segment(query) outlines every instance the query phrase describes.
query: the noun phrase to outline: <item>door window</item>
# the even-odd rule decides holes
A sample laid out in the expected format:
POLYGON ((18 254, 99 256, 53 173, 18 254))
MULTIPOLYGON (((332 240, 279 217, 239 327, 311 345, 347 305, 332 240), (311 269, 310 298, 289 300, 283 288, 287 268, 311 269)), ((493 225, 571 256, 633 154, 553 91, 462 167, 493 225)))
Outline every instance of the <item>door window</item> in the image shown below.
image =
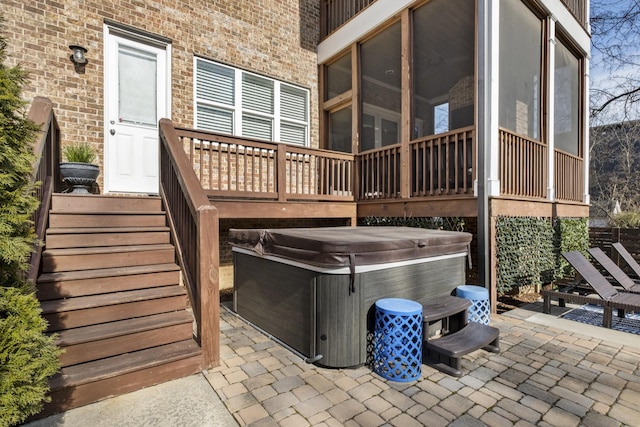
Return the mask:
POLYGON ((120 45, 118 53, 118 73, 119 109, 118 118, 119 122, 156 127, 158 122, 157 111, 157 56, 150 52, 146 52, 127 46, 120 45))

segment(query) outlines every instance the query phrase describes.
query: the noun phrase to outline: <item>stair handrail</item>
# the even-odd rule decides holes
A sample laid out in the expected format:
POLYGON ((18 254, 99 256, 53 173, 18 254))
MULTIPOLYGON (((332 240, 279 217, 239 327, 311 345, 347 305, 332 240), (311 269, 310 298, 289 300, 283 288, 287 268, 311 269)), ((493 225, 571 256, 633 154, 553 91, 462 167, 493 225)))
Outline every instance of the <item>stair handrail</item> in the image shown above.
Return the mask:
POLYGON ((219 365, 220 308, 219 303, 219 211, 209 202, 181 145, 181 141, 170 119, 161 119, 159 123, 160 167, 160 192, 167 211, 172 235, 197 324, 197 336, 202 350, 204 367, 207 369, 219 365))
POLYGON ((36 195, 39 200, 39 205, 32 217, 36 236, 38 241, 34 246, 29 262, 29 268, 25 279, 34 284, 39 272, 42 253, 42 247, 48 222, 48 213, 51 206, 52 196, 55 191, 59 191, 60 181, 59 169, 60 155, 60 135, 59 128, 53 108, 53 102, 46 97, 36 96, 33 101, 28 112, 27 118, 37 124, 41 129, 33 148, 36 159, 33 166, 33 171, 31 179, 31 183, 40 183, 36 189, 36 195))

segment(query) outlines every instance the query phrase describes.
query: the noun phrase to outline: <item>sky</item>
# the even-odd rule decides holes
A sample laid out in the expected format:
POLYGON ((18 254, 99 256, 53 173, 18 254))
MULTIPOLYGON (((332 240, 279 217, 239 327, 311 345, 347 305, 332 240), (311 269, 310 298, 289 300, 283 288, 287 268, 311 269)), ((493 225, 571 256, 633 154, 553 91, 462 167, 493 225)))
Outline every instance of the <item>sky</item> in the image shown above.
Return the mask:
MULTIPOLYGON (((591 0, 592 34, 592 45, 590 67, 590 98, 592 107, 601 104, 607 96, 633 90, 640 88, 640 0, 591 0), (604 15, 612 15, 613 19, 595 22, 593 18, 604 15)), ((609 106, 601 115, 597 124, 621 121, 625 119, 636 119, 640 117, 640 102, 617 102, 609 106)), ((640 101, 640 94, 631 100, 640 101)))

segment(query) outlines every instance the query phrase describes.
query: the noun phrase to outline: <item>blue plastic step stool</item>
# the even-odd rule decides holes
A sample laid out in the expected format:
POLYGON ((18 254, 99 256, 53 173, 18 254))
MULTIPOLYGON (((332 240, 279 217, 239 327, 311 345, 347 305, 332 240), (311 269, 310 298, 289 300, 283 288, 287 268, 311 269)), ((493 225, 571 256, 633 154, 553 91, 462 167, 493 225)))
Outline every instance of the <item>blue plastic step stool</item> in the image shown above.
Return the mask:
POLYGON ((488 290, 484 287, 471 285, 464 285, 456 287, 456 296, 467 299, 471 301, 471 305, 468 310, 468 320, 472 322, 480 323, 488 326, 490 319, 490 306, 488 290))
POLYGON ((422 336, 423 324, 421 304, 410 300, 398 298, 387 298, 376 301, 375 306, 375 315, 373 361, 374 372, 386 379, 401 382, 407 382, 416 380, 421 376, 422 354, 422 336))

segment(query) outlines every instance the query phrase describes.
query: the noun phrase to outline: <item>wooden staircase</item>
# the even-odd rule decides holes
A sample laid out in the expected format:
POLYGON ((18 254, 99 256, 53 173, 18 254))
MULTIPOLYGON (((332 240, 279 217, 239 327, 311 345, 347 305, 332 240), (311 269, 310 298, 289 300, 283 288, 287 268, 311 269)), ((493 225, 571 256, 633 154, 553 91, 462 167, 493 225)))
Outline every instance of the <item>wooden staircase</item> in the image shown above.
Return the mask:
POLYGON ((37 282, 37 292, 50 332, 59 334, 58 344, 66 351, 60 356, 62 371, 50 380, 52 402, 46 406, 41 416, 66 410, 99 400, 198 372, 202 369, 201 349, 193 338, 193 317, 188 309, 188 300, 185 288, 180 285, 180 274, 160 198, 54 194, 40 272, 37 282))

